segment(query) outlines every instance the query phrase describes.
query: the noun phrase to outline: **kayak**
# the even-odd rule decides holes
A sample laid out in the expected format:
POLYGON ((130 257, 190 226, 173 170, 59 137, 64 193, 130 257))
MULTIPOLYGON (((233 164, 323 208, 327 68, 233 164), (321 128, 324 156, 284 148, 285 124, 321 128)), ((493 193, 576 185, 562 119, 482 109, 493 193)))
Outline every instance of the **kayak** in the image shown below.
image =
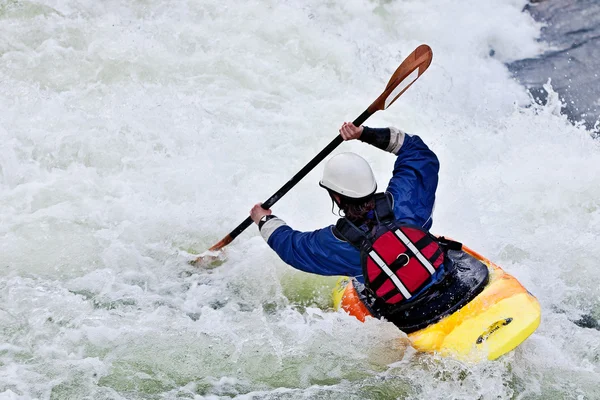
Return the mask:
MULTIPOLYGON (((541 320, 541 311, 539 301, 511 275, 485 257, 463 245, 464 256, 480 261, 487 267, 489 274, 480 292, 457 310, 433 323, 408 334, 412 346, 418 351, 434 353, 464 361, 494 360, 514 349, 536 330, 541 320)), ((361 299, 350 278, 342 277, 338 281, 333 291, 334 309, 342 309, 363 322, 372 315, 361 299)))

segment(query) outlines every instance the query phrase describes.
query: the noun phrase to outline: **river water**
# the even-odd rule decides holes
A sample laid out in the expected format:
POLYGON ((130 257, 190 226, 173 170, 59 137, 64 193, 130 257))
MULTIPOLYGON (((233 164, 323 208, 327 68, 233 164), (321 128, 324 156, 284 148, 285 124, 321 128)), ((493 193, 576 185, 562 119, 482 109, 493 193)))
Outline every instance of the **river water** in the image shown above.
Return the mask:
MULTIPOLYGON (((524 12, 524 0, 454 1, 278 1, 60 0, 28 1, 0 0, 0 398, 15 399, 600 399, 600 331, 575 324, 585 314, 594 322, 600 318, 598 237, 600 230, 600 147, 590 131, 572 126, 561 112, 559 97, 548 85, 548 104, 535 105, 504 64, 542 54, 545 45, 537 40, 541 26, 524 12), (329 291, 334 281, 298 272, 281 262, 252 227, 228 247, 226 262, 217 268, 199 271, 186 262, 216 242, 246 217, 251 204, 267 198, 333 138, 341 122, 354 119, 376 98, 401 60, 423 42, 435 51, 432 67, 393 107, 370 118, 370 126, 392 125, 421 136, 438 155, 442 164, 433 231, 460 239, 516 276, 542 302, 543 318, 540 328, 519 348, 499 360, 474 365, 403 349, 404 335, 389 323, 371 320, 364 324, 330 309, 329 291)), ((334 222, 327 194, 318 187, 319 167, 274 207, 277 214, 297 229, 315 229, 334 222)), ((344 143, 338 151, 358 151, 370 161, 380 182, 389 179, 394 157, 360 143, 344 143)))
POLYGON ((527 86, 534 96, 544 103, 547 93, 542 86, 550 79, 553 87, 559 94, 564 103, 564 111, 574 123, 584 123, 590 129, 600 129, 600 76, 597 71, 600 60, 600 3, 595 0, 544 0, 527 5, 526 9, 535 19, 543 24, 540 38, 546 45, 544 52, 535 57, 513 62, 508 66, 523 84, 527 86))

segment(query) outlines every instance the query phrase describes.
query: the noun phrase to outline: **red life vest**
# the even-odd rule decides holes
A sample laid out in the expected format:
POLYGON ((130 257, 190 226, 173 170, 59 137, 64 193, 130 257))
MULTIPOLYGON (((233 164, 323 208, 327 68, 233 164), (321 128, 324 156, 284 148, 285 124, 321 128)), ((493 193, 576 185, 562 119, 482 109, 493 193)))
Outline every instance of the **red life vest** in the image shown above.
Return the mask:
POLYGON ((375 218, 378 223, 368 232, 361 229, 345 218, 340 219, 336 225, 336 233, 361 251, 361 260, 366 288, 385 305, 397 305, 402 302, 410 299, 425 286, 432 281, 432 276, 444 261, 444 250, 435 237, 421 228, 396 222, 394 217, 391 194, 383 193, 375 194, 375 218))

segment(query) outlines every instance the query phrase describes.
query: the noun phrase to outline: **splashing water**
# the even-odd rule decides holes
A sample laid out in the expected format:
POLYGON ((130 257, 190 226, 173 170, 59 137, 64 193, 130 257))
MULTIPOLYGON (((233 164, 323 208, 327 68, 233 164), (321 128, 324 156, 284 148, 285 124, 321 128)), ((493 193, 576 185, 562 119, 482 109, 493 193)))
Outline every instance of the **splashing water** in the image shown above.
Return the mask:
MULTIPOLYGON (((0 1, 0 397, 14 399, 146 399, 151 398, 328 399, 529 399, 600 398, 600 332, 574 324, 585 314, 600 318, 598 237, 600 230, 600 147, 587 130, 569 124, 550 85, 548 105, 536 105, 511 77, 503 63, 540 54, 539 27, 522 9, 524 0, 459 1, 256 1, 246 2, 142 0, 125 2, 80 0, 0 1), (278 260, 252 227, 228 247, 226 262, 213 270, 197 270, 187 264, 192 254, 204 251, 244 219, 252 204, 268 197, 333 138, 342 121, 355 119, 379 93, 400 61, 421 42, 432 46, 435 60, 425 75, 391 108, 372 117, 369 126, 392 125, 421 136, 438 155, 442 164, 433 231, 455 237, 503 266, 539 298, 544 312, 541 328, 521 346, 498 361, 472 365, 405 349, 405 336, 389 323, 372 320, 364 324, 330 309, 329 290, 335 280, 298 273, 278 260)), ((295 228, 309 231, 334 222, 326 193, 317 187, 318 168, 276 205, 275 212, 295 228)), ((344 143, 338 151, 358 151, 371 162, 380 183, 390 178, 393 157, 360 143, 344 143)))

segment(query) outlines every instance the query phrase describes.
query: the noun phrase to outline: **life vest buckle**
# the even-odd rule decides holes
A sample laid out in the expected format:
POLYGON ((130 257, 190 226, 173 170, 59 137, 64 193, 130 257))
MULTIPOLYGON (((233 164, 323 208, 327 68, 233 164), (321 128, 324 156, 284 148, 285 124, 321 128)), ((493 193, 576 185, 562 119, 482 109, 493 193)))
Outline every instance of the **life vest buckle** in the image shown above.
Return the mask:
POLYGON ((399 268, 404 266, 408 264, 410 261, 410 260, 409 256, 405 253, 402 253, 398 255, 396 259, 391 265, 391 267, 399 268))

